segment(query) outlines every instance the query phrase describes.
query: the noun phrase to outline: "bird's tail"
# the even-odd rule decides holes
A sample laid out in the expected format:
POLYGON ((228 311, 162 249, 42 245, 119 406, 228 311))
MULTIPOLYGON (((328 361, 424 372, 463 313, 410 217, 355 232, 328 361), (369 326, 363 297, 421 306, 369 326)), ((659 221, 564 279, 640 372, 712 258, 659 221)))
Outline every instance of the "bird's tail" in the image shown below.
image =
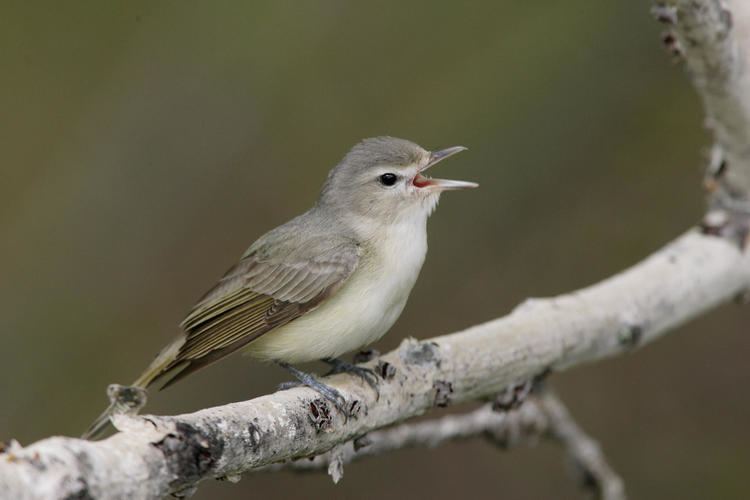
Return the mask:
POLYGON ((124 386, 113 384, 109 386, 107 392, 111 403, 96 419, 82 435, 81 439, 95 439, 102 436, 107 428, 111 417, 118 414, 136 414, 146 403, 146 389, 156 380, 168 373, 180 368, 179 364, 175 366, 174 361, 180 348, 184 342, 184 337, 179 337, 160 352, 145 371, 129 386, 124 386))

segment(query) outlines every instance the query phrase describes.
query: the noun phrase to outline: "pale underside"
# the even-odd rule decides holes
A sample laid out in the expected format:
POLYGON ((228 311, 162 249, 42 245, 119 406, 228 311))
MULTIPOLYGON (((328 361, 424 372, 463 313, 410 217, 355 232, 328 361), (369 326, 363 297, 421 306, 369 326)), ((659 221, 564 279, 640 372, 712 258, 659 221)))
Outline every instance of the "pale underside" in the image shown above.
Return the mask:
POLYGON ((420 228, 418 224, 395 225, 384 239, 364 248, 356 270, 334 295, 328 298, 317 308, 252 342, 243 351, 249 355, 266 360, 281 360, 293 363, 310 361, 328 357, 337 357, 375 342, 389 330, 401 314, 421 268, 426 252, 426 235, 423 221, 420 228))

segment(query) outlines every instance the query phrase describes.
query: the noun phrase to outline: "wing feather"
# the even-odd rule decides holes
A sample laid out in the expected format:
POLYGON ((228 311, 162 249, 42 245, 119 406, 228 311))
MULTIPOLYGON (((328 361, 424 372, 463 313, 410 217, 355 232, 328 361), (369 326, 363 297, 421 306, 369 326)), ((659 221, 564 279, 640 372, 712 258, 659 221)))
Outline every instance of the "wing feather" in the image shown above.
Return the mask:
POLYGON ((359 260, 359 246, 352 240, 341 238, 321 238, 302 245, 269 244, 261 239, 246 254, 199 302, 181 324, 185 334, 185 339, 176 356, 160 373, 180 370, 164 387, 192 372, 225 356, 278 327, 290 322, 316 307, 340 288, 356 268, 359 260))

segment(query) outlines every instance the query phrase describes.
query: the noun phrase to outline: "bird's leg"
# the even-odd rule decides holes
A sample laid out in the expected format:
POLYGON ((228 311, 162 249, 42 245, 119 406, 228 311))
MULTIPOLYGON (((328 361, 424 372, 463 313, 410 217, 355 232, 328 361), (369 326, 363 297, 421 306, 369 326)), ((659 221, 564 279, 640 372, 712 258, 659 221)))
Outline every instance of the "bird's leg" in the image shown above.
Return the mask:
POLYGON ((352 364, 337 358, 323 358, 321 361, 331 366, 331 371, 325 375, 341 373, 349 373, 358 376, 364 381, 376 392, 379 398, 379 384, 377 374, 372 369, 359 366, 352 364))
MULTIPOLYGON (((347 406, 347 402, 343 395, 335 389, 322 383, 313 375, 298 369, 285 362, 277 361, 276 363, 287 370, 302 384, 316 391, 329 401, 340 411, 349 418, 351 412, 347 406)), ((281 384, 280 389, 286 389, 297 385, 293 383, 291 384, 281 384)))
POLYGON ((278 391, 283 391, 298 387, 304 386, 304 384, 303 384, 297 380, 292 380, 294 381, 286 381, 279 384, 277 388, 278 391))

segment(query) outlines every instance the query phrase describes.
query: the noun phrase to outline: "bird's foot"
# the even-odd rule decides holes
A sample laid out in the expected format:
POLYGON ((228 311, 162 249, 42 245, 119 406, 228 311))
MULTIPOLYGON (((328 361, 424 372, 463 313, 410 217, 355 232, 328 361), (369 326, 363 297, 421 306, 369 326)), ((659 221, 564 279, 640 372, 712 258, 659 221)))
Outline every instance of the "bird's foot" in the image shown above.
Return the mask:
POLYGON ((295 380, 296 381, 289 381, 283 382, 278 385, 277 390, 282 391, 283 391, 303 386, 305 385, 300 382, 295 380))
POLYGON ((357 376, 367 383, 376 393, 379 399, 379 383, 377 374, 374 370, 349 363, 345 361, 335 358, 325 358, 321 360, 331 366, 331 370, 325 376, 340 373, 348 373, 357 376))
POLYGON ((321 382, 312 374, 300 370, 284 362, 276 362, 282 367, 289 371, 299 382, 287 382, 280 385, 278 389, 284 390, 303 385, 309 387, 317 392, 337 408, 347 418, 356 416, 360 406, 356 404, 349 405, 345 397, 337 390, 321 382))

